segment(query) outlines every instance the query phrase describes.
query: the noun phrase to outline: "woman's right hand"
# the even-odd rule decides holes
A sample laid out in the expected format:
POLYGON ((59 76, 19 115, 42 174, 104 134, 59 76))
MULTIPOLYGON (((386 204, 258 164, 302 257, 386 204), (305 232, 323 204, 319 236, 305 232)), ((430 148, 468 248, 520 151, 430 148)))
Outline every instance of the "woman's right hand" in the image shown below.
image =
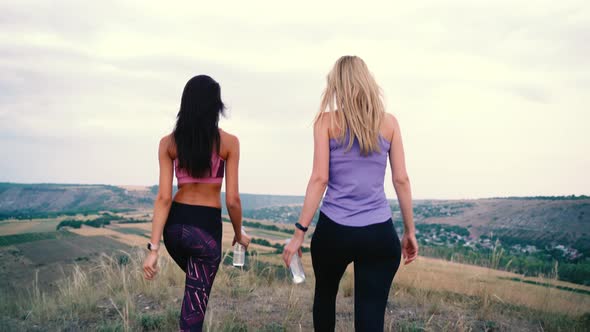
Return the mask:
POLYGON ((147 255, 144 261, 143 269, 144 271, 144 278, 147 280, 151 280, 154 278, 158 271, 157 264, 158 259, 158 255, 157 251, 150 251, 147 255))
POLYGON ((240 243, 242 245, 247 249, 249 244, 250 244, 251 238, 250 236, 244 233, 242 233, 240 237, 234 236, 234 238, 232 242, 232 246, 236 244, 236 243, 240 243))
POLYGON ((292 257, 297 253, 302 258, 302 253, 301 246, 304 240, 305 235, 302 231, 298 230, 294 234, 292 238, 287 245, 283 248, 283 258, 286 267, 289 267, 292 257))
POLYGON ((415 233, 411 232, 404 232, 401 243, 402 249, 402 255, 404 259, 404 265, 408 264, 415 260, 418 255, 418 244, 416 238, 415 233))

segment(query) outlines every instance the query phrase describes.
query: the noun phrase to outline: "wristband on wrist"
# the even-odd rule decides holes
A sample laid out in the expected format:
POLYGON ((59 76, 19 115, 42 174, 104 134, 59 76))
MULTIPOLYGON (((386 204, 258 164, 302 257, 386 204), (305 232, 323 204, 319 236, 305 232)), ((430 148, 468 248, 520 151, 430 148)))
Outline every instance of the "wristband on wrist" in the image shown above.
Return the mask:
POLYGON ((296 228, 297 228, 302 231, 305 232, 307 232, 308 228, 309 227, 305 227, 298 222, 295 224, 296 228))
POLYGON ((159 247, 159 245, 154 245, 150 242, 148 242, 147 247, 148 250, 151 251, 158 251, 159 247))

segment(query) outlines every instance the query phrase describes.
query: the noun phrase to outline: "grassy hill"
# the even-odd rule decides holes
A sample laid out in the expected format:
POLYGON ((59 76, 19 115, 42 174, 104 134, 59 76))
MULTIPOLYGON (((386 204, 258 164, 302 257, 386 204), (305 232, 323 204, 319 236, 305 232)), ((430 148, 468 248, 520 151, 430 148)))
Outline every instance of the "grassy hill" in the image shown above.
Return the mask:
MULTIPOLYGON (((586 196, 567 196, 563 197, 515 197, 468 200, 416 200, 413 205, 419 241, 425 255, 472 264, 487 266, 489 252, 500 245, 505 252, 499 265, 527 275, 548 274, 554 269, 555 262, 559 262, 558 273, 559 279, 590 285, 590 198, 586 196)), ((54 230, 55 225, 67 225, 80 227, 82 223, 102 225, 105 217, 95 217, 91 220, 83 221, 88 216, 106 211, 133 213, 135 221, 150 220, 151 210, 158 186, 143 187, 96 185, 28 184, 0 183, 0 235, 54 230)), ((289 196, 241 194, 244 218, 291 226, 299 217, 303 196, 289 196)), ((401 216, 397 202, 391 201, 393 216, 398 233, 402 232, 401 216)), ((257 233, 266 235, 273 242, 279 237, 257 229, 257 233)))
POLYGON ((523 197, 521 198, 506 198, 484 199, 465 201, 417 201, 415 207, 419 219, 427 223, 438 223, 463 226, 468 228, 473 235, 477 236, 493 232, 504 237, 517 237, 537 242, 543 242, 548 240, 575 243, 578 239, 590 237, 590 197, 555 197, 547 198, 523 197), (469 204, 450 213, 445 212, 428 214, 429 210, 439 206, 454 206, 451 204, 469 204))
POLYGON ((30 184, 0 183, 0 219, 16 218, 20 219, 41 218, 67 214, 92 213, 104 210, 119 211, 153 206, 154 194, 148 190, 129 190, 119 187, 107 185, 48 184, 30 184))
MULTIPOLYGON (((585 196, 579 197, 567 196, 565 197, 516 197, 469 200, 416 200, 414 210, 417 223, 446 224, 467 227, 473 237, 493 232, 504 237, 516 237, 541 242, 548 239, 574 243, 590 236, 590 197, 585 196)), ((121 187, 106 185, 38 184, 0 183, 0 219, 14 218, 25 219, 77 213, 90 213, 106 210, 131 210, 151 208, 157 191, 157 186, 138 188, 121 187)), ((241 198, 245 215, 257 216, 256 220, 267 218, 276 222, 291 222, 298 214, 304 196, 242 194, 241 198)), ((396 201, 391 201, 394 212, 400 211, 396 201)))
MULTIPOLYGON (((111 189, 107 186, 74 186, 60 187, 66 191, 114 192, 113 198, 105 199, 99 213, 86 212, 74 215, 62 215, 56 204, 51 218, 9 219, 0 222, 0 331, 175 331, 183 290, 184 276, 164 251, 160 263, 160 274, 153 283, 141 278, 141 265, 151 225, 148 221, 151 205, 130 205, 129 210, 114 212, 109 202, 121 203, 120 197, 153 197, 155 191, 148 188, 129 188, 111 189)), ((472 239, 478 237, 483 245, 493 242, 478 236, 511 224, 510 218, 529 219, 523 226, 534 228, 561 216, 582 216, 574 227, 584 227, 586 199, 532 199, 510 198, 501 199, 449 201, 417 201, 414 207, 421 238, 421 254, 437 255, 441 249, 452 253, 445 260, 421 256, 416 262, 400 268, 391 290, 386 315, 386 331, 585 331, 590 330, 590 287, 560 280, 558 266, 549 260, 550 269, 539 274, 515 273, 513 260, 502 247, 478 251, 478 266, 461 263, 459 241, 452 246, 438 245, 443 237, 463 236, 468 228, 472 239)), ((223 247, 225 258, 213 290, 205 325, 207 331, 309 331, 312 327, 311 313, 314 279, 309 252, 304 254, 303 262, 308 279, 303 285, 292 285, 281 262, 280 247, 293 229, 289 219, 298 216, 302 196, 243 195, 245 209, 258 217, 246 220, 249 232, 256 238, 250 248, 246 268, 238 269, 231 267, 231 241, 233 234, 228 222, 224 222, 223 247)), ((337 304, 338 331, 351 331, 353 324, 353 270, 351 266, 343 278, 337 304)), ((30 196, 21 188, 22 197, 50 197, 35 190, 30 196)), ((399 222, 399 212, 394 204, 392 208, 395 220, 399 222)), ((555 235, 560 229, 546 226, 555 235)), ((98 197, 93 193, 87 192, 85 197, 98 197)), ((303 246, 309 247, 309 238, 303 246)))
MULTIPOLYGON (((151 225, 147 223, 135 224, 113 224, 100 228, 86 227, 73 230, 74 234, 60 238, 59 242, 46 243, 47 239, 0 247, 1 266, 10 261, 9 271, 22 271, 20 282, 8 290, 4 289, 0 298, 0 331, 167 331, 176 330, 185 277, 164 250, 159 263, 160 271, 155 281, 149 282, 142 279, 141 270, 145 250, 137 247, 144 244, 151 225), (71 267, 64 272, 48 271, 49 267, 59 267, 67 264, 71 267), (75 259, 82 252, 75 247, 88 250, 82 254, 86 259, 75 259), (54 278, 50 284, 43 279, 52 274, 54 278)), ((590 327, 590 287, 558 281, 552 275, 534 278, 497 270, 495 266, 479 267, 420 256, 415 263, 401 267, 394 281, 386 313, 386 331, 539 331, 587 331, 590 327)), ((205 323, 206 331, 311 331, 314 276, 309 253, 304 254, 303 260, 307 281, 299 285, 292 284, 275 248, 265 245, 252 245, 245 269, 231 267, 231 247, 232 231, 228 223, 224 223, 223 245, 224 262, 216 278, 205 323)), ((350 265, 341 283, 337 304, 337 331, 351 331, 353 327, 353 269, 350 265)))
MULTIPOLYGON (((121 211, 133 209, 151 208, 157 193, 157 186, 143 187, 101 185, 71 184, 51 184, 47 183, 37 184, 0 183, 0 220, 10 218, 25 219, 82 213, 93 213, 106 210, 113 211, 121 211)), ((246 193, 241 195, 242 204, 245 209, 255 209, 283 205, 302 204, 304 196, 259 195, 246 193)), ((222 202, 225 196, 222 192, 222 202)))
MULTIPOLYGON (((283 206, 298 205, 303 205, 304 196, 275 195, 268 195, 250 194, 244 193, 240 195, 243 210, 255 210, 263 208, 283 206)), ((222 205, 225 201, 225 195, 226 194, 222 193, 222 205)), ((223 213, 226 215, 227 211, 224 205, 223 209, 223 213)))

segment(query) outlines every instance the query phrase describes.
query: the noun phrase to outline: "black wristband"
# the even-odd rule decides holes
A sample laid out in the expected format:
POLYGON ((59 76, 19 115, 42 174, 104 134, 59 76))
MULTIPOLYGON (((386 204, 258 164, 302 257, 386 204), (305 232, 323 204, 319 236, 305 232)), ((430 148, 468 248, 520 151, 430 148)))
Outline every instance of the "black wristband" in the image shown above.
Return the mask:
POLYGON ((308 227, 305 227, 298 222, 295 225, 297 229, 304 231, 302 232, 306 232, 308 229, 308 227))

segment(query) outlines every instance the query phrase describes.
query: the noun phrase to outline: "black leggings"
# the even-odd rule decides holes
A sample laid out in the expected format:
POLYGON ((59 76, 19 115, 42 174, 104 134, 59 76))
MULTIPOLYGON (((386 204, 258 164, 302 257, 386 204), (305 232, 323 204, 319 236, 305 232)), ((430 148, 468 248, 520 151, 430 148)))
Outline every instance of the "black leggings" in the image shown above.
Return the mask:
POLYGON ((186 274, 184 296, 181 309, 179 325, 181 331, 202 331, 203 324, 210 293, 221 259, 221 247, 222 233, 221 210, 217 208, 173 202, 169 214, 164 230, 164 242, 167 250, 173 259, 186 274))
POLYGON ((340 281, 348 265, 354 261, 355 331, 383 331, 385 310, 390 289, 394 276, 398 269, 401 258, 401 245, 391 219, 383 222, 362 227, 344 226, 333 221, 321 212, 311 243, 312 262, 316 281, 313 309, 313 319, 315 331, 335 331, 335 303, 340 281))

